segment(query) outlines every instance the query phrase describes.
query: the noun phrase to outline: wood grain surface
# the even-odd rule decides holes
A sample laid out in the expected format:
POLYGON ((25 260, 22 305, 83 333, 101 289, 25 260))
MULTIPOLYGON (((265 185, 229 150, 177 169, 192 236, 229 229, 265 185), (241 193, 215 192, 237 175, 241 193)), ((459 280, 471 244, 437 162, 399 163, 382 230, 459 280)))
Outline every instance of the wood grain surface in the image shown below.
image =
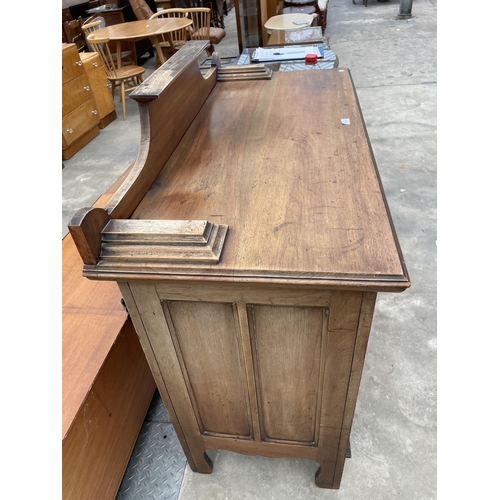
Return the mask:
POLYGON ((62 437, 64 438, 72 422, 95 379, 97 374, 126 320, 127 314, 120 301, 121 295, 116 283, 91 281, 84 278, 81 273, 82 265, 81 258, 76 249, 72 238, 68 235, 63 239, 62 246, 63 267, 62 274, 62 402, 63 409, 62 420, 62 437))
MULTIPOLYGON (((197 267, 204 276, 302 279, 321 280, 350 279, 381 286, 391 284, 395 290, 405 289, 409 282, 387 207, 378 173, 349 71, 335 69, 310 72, 287 72, 275 74, 271 80, 261 81, 218 83, 152 186, 131 217, 139 219, 198 219, 227 224, 229 229, 221 260, 217 266, 197 267), (341 119, 349 119, 350 125, 343 125, 341 119), (312 94, 322 97, 310 100, 312 94)), ((175 270, 180 274, 197 274, 194 270, 175 270)))
POLYGON ((147 38, 152 36, 164 34, 173 31, 184 28, 192 24, 191 19, 181 18, 161 18, 163 19, 140 20, 112 25, 107 26, 98 30, 94 31, 96 42, 102 39, 117 40, 125 40, 147 38))
MULTIPOLYGON (((130 320, 127 320, 119 333, 115 336, 113 345, 99 370, 99 374, 92 385, 62 444, 62 491, 64 500, 90 499, 111 500, 115 498, 153 395, 155 385, 135 331, 130 320)), ((97 326, 86 323, 87 328, 97 326)))

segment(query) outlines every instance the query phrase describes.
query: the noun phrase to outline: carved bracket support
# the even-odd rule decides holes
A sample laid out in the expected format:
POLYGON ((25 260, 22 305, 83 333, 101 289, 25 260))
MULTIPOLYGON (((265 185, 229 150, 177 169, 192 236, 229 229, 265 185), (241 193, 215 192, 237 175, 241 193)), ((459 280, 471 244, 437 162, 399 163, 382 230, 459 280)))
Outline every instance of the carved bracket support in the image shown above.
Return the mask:
POLYGON ((87 265, 96 265, 99 259, 101 244, 100 233, 110 219, 108 212, 100 208, 91 208, 87 207, 79 210, 73 217, 68 225, 69 231, 73 239, 83 261, 87 265))

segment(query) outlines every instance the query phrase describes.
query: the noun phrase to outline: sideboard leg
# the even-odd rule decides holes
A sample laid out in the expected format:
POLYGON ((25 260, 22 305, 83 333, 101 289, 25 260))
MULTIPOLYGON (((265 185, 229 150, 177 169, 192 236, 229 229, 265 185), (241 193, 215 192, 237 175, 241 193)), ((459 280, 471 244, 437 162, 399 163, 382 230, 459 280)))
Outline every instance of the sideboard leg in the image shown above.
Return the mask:
POLYGON ((188 461, 189 464, 193 472, 203 473, 204 474, 208 474, 212 473, 213 469, 213 463, 209 456, 203 451, 202 455, 196 454, 192 454, 192 461, 188 461), (193 465, 194 462, 194 467, 193 465))
POLYGON ((320 466, 317 470, 315 476, 315 485, 321 488, 335 489, 339 489, 339 486, 334 487, 333 483, 334 475, 334 471, 332 467, 328 467, 328 464, 324 464, 324 466, 320 466))

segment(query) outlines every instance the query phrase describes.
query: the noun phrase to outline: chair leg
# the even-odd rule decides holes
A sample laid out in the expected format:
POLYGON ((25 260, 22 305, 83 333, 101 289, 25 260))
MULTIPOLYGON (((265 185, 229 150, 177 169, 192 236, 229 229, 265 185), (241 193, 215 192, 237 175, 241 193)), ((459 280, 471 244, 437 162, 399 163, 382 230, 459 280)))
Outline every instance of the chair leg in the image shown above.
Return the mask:
POLYGON ((125 94, 125 85, 123 79, 120 84, 120 96, 122 104, 122 108, 123 118, 124 122, 126 119, 126 113, 125 94))

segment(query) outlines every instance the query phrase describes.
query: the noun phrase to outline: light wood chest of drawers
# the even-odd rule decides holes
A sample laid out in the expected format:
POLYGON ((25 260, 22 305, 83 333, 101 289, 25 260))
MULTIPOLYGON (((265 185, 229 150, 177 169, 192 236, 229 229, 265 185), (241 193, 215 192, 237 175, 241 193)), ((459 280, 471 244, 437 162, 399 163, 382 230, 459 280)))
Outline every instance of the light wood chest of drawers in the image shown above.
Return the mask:
POLYGON ((95 52, 85 52, 80 54, 80 58, 83 64, 83 67, 89 81, 91 92, 98 112, 99 120, 99 128, 103 129, 117 117, 115 105, 109 82, 106 75, 104 65, 99 55, 95 52))
POLYGON ((75 44, 62 43, 62 157, 64 161, 70 158, 99 134, 99 116, 87 76, 75 44))

